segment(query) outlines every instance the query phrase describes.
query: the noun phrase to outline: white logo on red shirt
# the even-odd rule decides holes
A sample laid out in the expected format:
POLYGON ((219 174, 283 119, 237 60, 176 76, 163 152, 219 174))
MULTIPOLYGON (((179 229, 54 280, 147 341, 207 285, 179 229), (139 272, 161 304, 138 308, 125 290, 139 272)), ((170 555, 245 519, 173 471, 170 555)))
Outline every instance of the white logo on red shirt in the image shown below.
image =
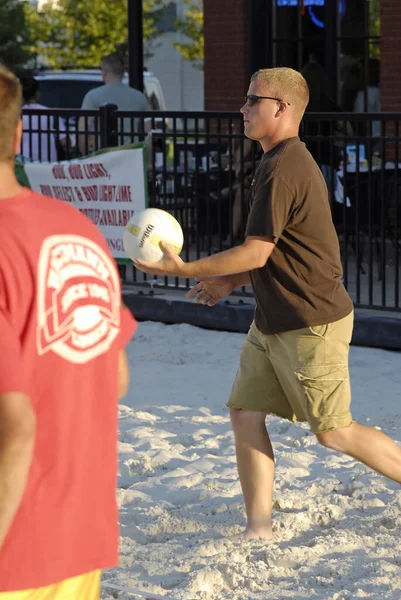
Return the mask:
POLYGON ((70 362, 83 364, 107 351, 118 334, 120 327, 120 285, 117 271, 110 258, 97 244, 84 237, 73 235, 56 235, 48 238, 43 242, 39 258, 37 304, 38 308, 37 353, 42 355, 51 350, 70 362))

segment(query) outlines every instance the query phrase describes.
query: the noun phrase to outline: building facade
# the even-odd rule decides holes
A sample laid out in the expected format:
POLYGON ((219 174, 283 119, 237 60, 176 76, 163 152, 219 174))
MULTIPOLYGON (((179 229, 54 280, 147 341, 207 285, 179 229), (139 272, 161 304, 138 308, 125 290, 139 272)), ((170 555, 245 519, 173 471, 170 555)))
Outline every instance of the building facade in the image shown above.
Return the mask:
POLYGON ((183 58, 174 44, 187 41, 181 33, 177 31, 174 23, 176 19, 183 16, 185 12, 185 0, 176 0, 166 3, 164 19, 157 25, 161 34, 157 39, 152 51, 151 57, 145 59, 145 66, 157 76, 161 84, 168 110, 185 111, 202 111, 204 107, 204 80, 203 65, 198 65, 183 58))
POLYGON ((401 112, 401 0, 234 0, 204 0, 205 30, 205 109, 210 110, 237 110, 242 104, 251 74, 261 67, 288 66, 300 70, 311 60, 318 61, 325 71, 329 95, 347 112, 355 110, 358 92, 365 112, 370 106, 368 88, 380 88, 380 111, 401 112))

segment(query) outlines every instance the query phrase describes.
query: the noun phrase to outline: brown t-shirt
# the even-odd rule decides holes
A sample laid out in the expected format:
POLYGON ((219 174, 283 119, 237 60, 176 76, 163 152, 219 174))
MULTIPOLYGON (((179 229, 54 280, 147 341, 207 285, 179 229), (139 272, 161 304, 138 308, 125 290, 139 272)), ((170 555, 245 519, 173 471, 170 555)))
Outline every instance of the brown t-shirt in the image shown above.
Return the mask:
POLYGON ((325 181, 319 168, 303 142, 295 137, 283 141, 264 155, 256 172, 249 195, 249 215, 246 232, 247 236, 273 237, 276 246, 265 266, 250 272, 256 302, 255 321, 257 328, 264 333, 277 333, 336 321, 348 315, 353 309, 352 302, 341 280, 342 270, 338 238, 332 220, 325 181))

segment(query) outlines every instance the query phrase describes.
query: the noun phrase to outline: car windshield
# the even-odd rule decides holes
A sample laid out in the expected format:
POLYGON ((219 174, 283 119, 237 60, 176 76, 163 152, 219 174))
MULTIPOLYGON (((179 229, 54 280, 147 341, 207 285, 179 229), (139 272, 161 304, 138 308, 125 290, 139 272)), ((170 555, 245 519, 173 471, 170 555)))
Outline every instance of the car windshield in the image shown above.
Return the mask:
POLYGON ((40 96, 40 103, 50 108, 66 108, 77 109, 81 108, 83 99, 87 92, 103 84, 95 81, 84 81, 62 80, 49 79, 49 80, 39 80, 40 96))

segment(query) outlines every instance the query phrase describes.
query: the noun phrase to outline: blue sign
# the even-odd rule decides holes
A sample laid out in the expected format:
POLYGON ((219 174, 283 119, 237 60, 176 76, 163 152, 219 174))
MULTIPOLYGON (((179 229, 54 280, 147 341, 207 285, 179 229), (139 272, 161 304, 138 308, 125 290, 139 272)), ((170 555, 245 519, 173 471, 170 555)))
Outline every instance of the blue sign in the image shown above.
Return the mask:
MULTIPOLYGON (((298 0, 277 0, 277 6, 280 7, 287 6, 291 6, 295 7, 299 5, 298 0)), ((304 0, 303 6, 307 7, 318 6, 324 6, 325 4, 325 0, 304 0)))
MULTIPOLYGON (((303 7, 308 8, 308 13, 311 20, 314 24, 316 26, 323 29, 325 27, 325 23, 317 17, 314 11, 314 7, 323 7, 325 4, 325 0, 303 0, 303 7)), ((299 4, 298 0, 276 0, 277 4, 277 7, 297 7, 299 4)), ((339 11, 341 16, 344 16, 345 12, 345 4, 346 0, 340 0, 339 5, 339 11)))

